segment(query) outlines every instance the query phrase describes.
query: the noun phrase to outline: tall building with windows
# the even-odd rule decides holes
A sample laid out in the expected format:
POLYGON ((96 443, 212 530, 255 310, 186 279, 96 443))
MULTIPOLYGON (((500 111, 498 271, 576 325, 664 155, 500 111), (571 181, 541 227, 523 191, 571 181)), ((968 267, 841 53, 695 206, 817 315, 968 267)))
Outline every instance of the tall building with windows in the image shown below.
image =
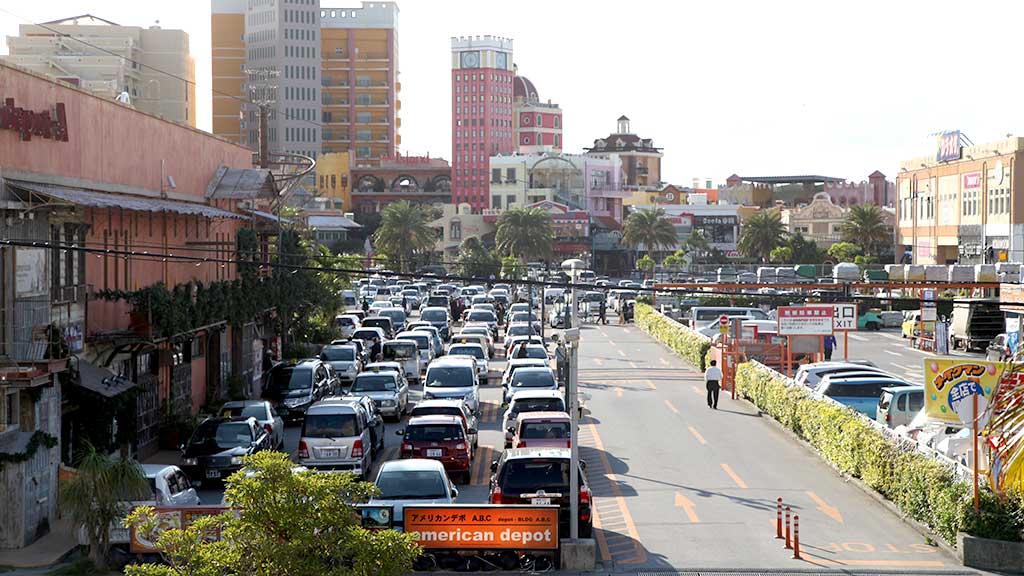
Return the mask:
POLYGON ((212 103, 212 133, 234 142, 244 142, 241 113, 246 96, 245 84, 246 80, 245 70, 246 60, 245 28, 248 0, 212 0, 211 16, 212 103))
POLYGON ((517 75, 514 80, 513 94, 514 98, 514 115, 515 141, 520 150, 525 152, 531 149, 550 149, 562 151, 562 111, 560 106, 549 101, 541 102, 537 89, 527 77, 517 75))
POLYGON ((489 159, 491 155, 510 154, 515 148, 515 127, 513 123, 514 68, 512 58, 513 40, 494 36, 452 37, 452 174, 453 184, 452 203, 469 203, 475 213, 487 208, 489 201, 489 159))

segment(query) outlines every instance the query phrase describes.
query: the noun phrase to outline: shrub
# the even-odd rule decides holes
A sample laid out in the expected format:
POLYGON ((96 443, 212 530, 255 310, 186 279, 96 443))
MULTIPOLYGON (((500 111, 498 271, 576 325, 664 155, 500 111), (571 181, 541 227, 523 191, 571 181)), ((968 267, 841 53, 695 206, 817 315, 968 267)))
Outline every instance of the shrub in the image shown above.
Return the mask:
POLYGON ((895 504, 904 514, 927 526, 951 545, 955 546, 957 532, 964 532, 980 537, 1020 542, 1024 536, 1024 496, 1015 492, 999 495, 986 491, 982 492, 980 512, 974 512, 971 487, 959 479, 951 467, 912 449, 903 449, 855 412, 830 402, 813 398, 807 389, 790 385, 782 376, 751 363, 743 363, 738 368, 736 380, 738 392, 765 412, 814 446, 825 459, 842 472, 857 478, 895 504))
POLYGON ((634 310, 634 314, 636 325, 666 345, 702 371, 705 369, 705 360, 711 345, 711 340, 654 310, 651 306, 637 301, 634 310))

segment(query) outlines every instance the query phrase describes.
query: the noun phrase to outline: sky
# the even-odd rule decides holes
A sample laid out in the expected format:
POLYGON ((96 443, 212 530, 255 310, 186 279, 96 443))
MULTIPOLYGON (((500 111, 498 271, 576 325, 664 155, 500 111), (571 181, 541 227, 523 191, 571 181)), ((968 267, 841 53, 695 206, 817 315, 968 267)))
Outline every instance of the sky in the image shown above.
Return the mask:
MULTIPOLYGON (((493 34, 514 39, 514 60, 521 74, 533 81, 541 97, 563 107, 565 152, 578 152, 614 131, 616 118, 624 114, 631 118, 633 131, 664 149, 663 181, 690 186, 694 177, 720 184, 729 176, 819 174, 861 181, 877 168, 894 180, 901 159, 935 154, 935 133, 958 129, 979 145, 1016 133, 1024 115, 1016 97, 1024 87, 1024 76, 1015 73, 1017 26, 1024 16, 1024 2, 975 1, 969 4, 942 0, 922 1, 675 0, 615 2, 594 0, 399 0, 399 52, 402 153, 449 157, 451 128, 450 37, 493 34)), ((0 0, 0 35, 13 36, 24 19, 40 22, 88 12, 121 24, 185 29, 196 65, 199 128, 210 129, 210 4, 208 0, 45 0, 29 3, 0 0)), ((324 8, 358 7, 360 2, 320 0, 324 8)))

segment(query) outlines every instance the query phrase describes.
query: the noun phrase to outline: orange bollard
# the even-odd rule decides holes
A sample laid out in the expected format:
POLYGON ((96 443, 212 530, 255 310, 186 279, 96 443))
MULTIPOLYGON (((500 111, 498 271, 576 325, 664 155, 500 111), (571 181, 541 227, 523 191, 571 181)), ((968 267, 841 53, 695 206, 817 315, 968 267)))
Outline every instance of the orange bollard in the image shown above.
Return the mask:
POLYGON ((793 519, 793 554, 792 559, 801 559, 800 553, 799 536, 799 516, 795 515, 793 519))
POLYGON ((791 510, 789 506, 785 506, 785 549, 791 549, 791 510))
POLYGON ((783 539, 783 500, 780 496, 777 500, 777 532, 776 539, 783 539))

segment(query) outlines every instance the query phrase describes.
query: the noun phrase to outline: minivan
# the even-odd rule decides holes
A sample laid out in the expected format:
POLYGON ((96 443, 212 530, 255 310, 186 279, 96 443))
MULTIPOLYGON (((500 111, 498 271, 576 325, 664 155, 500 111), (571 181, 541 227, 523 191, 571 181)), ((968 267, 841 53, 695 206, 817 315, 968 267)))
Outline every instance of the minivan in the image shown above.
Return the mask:
POLYGON ((871 377, 833 378, 829 376, 823 380, 814 393, 819 398, 828 397, 870 418, 876 418, 877 406, 883 388, 892 387, 903 387, 914 386, 913 384, 893 377, 881 376, 871 377))
POLYGON ((367 478, 373 464, 371 430, 365 410, 356 401, 331 398, 316 403, 308 409, 301 431, 298 449, 298 460, 300 465, 319 471, 346 471, 355 473, 363 479, 367 478))
POLYGON ((418 347, 416 342, 412 340, 388 340, 383 343, 382 350, 382 354, 384 361, 397 362, 401 364, 404 374, 407 380, 418 383, 420 381, 421 367, 421 362, 418 347))
POLYGON ((920 386, 908 386, 904 387, 883 387, 877 406, 875 420, 890 428, 894 428, 901 425, 908 425, 921 410, 924 404, 924 388, 920 386))
POLYGON ((476 364, 472 358, 456 357, 444 357, 433 361, 427 369, 424 384, 423 399, 464 399, 474 413, 479 412, 479 380, 477 375, 476 364))
POLYGON ((391 318, 381 315, 376 315, 365 318, 361 324, 361 328, 375 327, 383 330, 386 337, 391 337, 395 332, 394 325, 391 318))
POLYGON ((377 315, 390 318, 395 332, 403 330, 407 320, 407 316, 406 311, 402 308, 395 307, 393 308, 385 308, 377 311, 377 315))
POLYGON ((722 316, 743 316, 757 320, 764 320, 769 319, 768 314, 759 308, 743 307, 725 307, 703 306, 695 306, 690 309, 689 318, 689 326, 694 329, 706 325, 708 321, 717 319, 722 316))
POLYGON ((414 341, 417 345, 421 366, 427 366, 433 360, 434 354, 433 342, 430 334, 426 332, 404 331, 396 335, 395 339, 400 340, 407 340, 414 341))

